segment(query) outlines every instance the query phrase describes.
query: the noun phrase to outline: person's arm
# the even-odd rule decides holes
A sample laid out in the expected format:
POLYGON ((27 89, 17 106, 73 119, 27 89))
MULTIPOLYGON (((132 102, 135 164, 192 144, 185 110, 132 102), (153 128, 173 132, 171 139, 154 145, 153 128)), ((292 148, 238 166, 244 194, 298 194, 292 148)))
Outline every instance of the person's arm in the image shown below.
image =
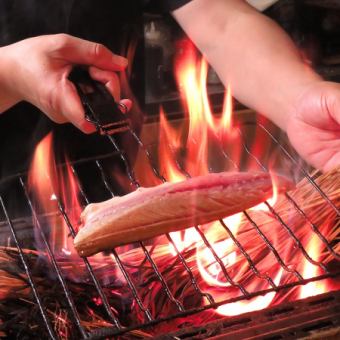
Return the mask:
POLYGON ((198 47, 204 54, 209 62, 215 69, 225 85, 230 84, 236 98, 246 105, 262 113, 277 123, 280 127, 285 128, 287 121, 287 112, 291 110, 291 105, 304 87, 310 83, 319 80, 319 77, 304 64, 298 51, 290 39, 281 28, 271 20, 254 9, 243 0, 194 0, 183 7, 174 12, 174 16, 198 47))
POLYGON ((188 35, 202 52, 218 74, 224 85, 230 84, 234 95, 237 99, 249 107, 265 115, 288 133, 291 142, 298 152, 310 163, 316 167, 326 170, 336 166, 340 165, 340 84, 324 82, 304 61, 291 39, 277 24, 254 9, 243 0, 193 0, 174 11, 173 15, 188 35))
MULTIPOLYGON (((124 70, 127 65, 127 60, 120 56, 115 55, 102 45, 63 34, 41 36, 23 40, 17 43, 0 48, 0 112, 3 112, 20 101, 25 100, 36 106, 53 120, 59 123, 70 122, 86 133, 94 131, 94 126, 85 120, 83 108, 74 85, 68 78, 69 73, 74 65, 89 65, 89 72, 92 78, 104 83, 117 102, 120 100, 120 90, 117 72, 124 70)), ((124 104, 130 108, 131 102, 125 100, 124 104)))
POLYGON ((10 77, 9 72, 10 63, 8 62, 8 58, 4 56, 3 50, 4 52, 4 47, 0 48, 0 113, 1 113, 13 106, 21 100, 11 91, 10 92, 8 78, 10 77))

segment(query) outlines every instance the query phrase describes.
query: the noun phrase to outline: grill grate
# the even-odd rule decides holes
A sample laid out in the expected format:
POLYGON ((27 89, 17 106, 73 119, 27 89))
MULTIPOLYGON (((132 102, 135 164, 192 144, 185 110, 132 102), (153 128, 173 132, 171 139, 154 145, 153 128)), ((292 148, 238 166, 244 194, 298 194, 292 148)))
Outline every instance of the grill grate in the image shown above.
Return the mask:
MULTIPOLYGON (((173 294, 167 282, 152 257, 150 252, 144 242, 138 242, 145 255, 144 261, 150 264, 167 297, 177 308, 177 312, 166 317, 154 319, 150 310, 143 302, 139 291, 115 248, 112 251, 112 255, 125 279, 135 301, 136 305, 145 316, 146 321, 128 328, 123 326, 114 314, 107 297, 88 259, 83 257, 84 263, 93 284, 96 288, 106 314, 106 318, 113 326, 97 330, 90 333, 86 331, 82 325, 75 303, 54 253, 51 248, 39 220, 39 216, 32 203, 26 185, 25 175, 12 176, 10 181, 19 183, 24 195, 32 217, 47 250, 47 254, 63 290, 69 309, 70 315, 82 338, 98 338, 121 334, 137 329, 141 329, 164 321, 182 317, 220 306, 224 304, 248 299, 268 293, 290 288, 326 278, 338 276, 340 271, 329 271, 323 263, 313 260, 289 226, 282 219, 269 202, 264 202, 278 222, 287 232, 308 262, 321 268, 323 274, 305 280, 300 273, 286 264, 274 246, 247 212, 242 213, 259 234, 284 271, 292 274, 296 277, 296 281, 277 286, 267 274, 261 274, 256 265, 240 242, 223 220, 219 222, 246 260, 255 276, 268 282, 270 288, 249 293, 244 286, 234 281, 232 277, 200 227, 195 227, 203 242, 213 255, 227 281, 232 286, 240 291, 241 295, 227 300, 216 302, 211 294, 201 290, 197 281, 186 260, 177 247, 173 239, 169 234, 165 235, 175 251, 179 261, 183 266, 192 286, 196 293, 207 301, 206 305, 196 308, 186 309, 183 305, 173 294)), ((6 206, 6 201, 0 194, 0 201, 2 210, 17 247, 31 287, 49 336, 53 339, 58 339, 58 334, 55 333, 33 279, 33 274, 16 233, 12 219, 6 206)), ((272 140, 283 153, 299 170, 336 214, 340 219, 340 211, 327 196, 308 173, 270 131, 262 124, 256 125, 272 140)), ((103 184, 108 194, 116 196, 102 163, 106 156, 93 159, 83 160, 79 163, 73 163, 71 167, 74 176, 78 179, 79 191, 85 203, 89 205, 90 201, 81 182, 77 169, 78 164, 94 163, 99 173, 103 184)), ((113 155, 118 156, 124 165, 126 174, 131 184, 136 188, 141 187, 124 151, 119 146, 114 137, 110 135, 106 135, 114 150, 113 155)), ((323 243, 334 259, 339 260, 340 256, 322 234, 318 228, 308 217, 290 195, 286 194, 288 200, 323 243)), ((126 133, 130 134, 144 153, 149 162, 154 174, 161 182, 167 181, 159 172, 152 154, 133 130, 130 127, 126 133)), ((59 212, 68 227, 70 234, 74 239, 76 232, 59 196, 56 197, 59 212)), ((258 164, 263 171, 269 171, 251 151, 240 128, 238 129, 244 152, 258 164)), ((239 170, 238 166, 221 146, 221 153, 234 169, 239 170)), ((179 170, 187 177, 191 176, 177 163, 179 170)))

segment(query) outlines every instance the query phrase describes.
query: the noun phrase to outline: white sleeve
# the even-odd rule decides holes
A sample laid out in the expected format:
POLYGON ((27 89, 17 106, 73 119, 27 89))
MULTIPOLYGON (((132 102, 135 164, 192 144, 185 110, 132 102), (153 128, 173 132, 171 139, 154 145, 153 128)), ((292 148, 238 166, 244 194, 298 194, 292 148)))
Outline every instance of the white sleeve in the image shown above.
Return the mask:
POLYGON ((262 11, 266 9, 279 0, 246 0, 250 5, 261 11, 262 11))

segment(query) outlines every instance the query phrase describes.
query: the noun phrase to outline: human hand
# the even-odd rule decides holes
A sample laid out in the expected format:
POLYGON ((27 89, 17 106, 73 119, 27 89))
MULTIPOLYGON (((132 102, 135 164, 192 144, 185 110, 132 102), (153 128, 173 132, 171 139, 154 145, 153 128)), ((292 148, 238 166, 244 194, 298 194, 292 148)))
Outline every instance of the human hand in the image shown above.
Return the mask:
POLYGON ((287 126, 287 132, 291 142, 294 147, 304 159, 316 168, 326 171, 340 165, 340 84, 322 81, 318 81, 309 86, 298 99, 292 114, 290 115, 287 126))
MULTIPOLYGON (((63 34, 58 34, 30 38, 11 45, 6 46, 1 49, 2 72, 7 86, 7 91, 16 102, 23 100, 27 101, 36 106, 55 122, 60 123, 70 122, 84 132, 89 133, 95 130, 94 126, 85 119, 82 105, 74 84, 67 78, 74 65, 89 65, 89 72, 92 78, 105 84, 107 88, 114 97, 116 101, 120 101, 120 92, 119 79, 116 72, 123 71, 127 65, 127 59, 114 54, 102 45, 63 34)), ((124 104, 130 109, 131 101, 123 100, 124 104)))

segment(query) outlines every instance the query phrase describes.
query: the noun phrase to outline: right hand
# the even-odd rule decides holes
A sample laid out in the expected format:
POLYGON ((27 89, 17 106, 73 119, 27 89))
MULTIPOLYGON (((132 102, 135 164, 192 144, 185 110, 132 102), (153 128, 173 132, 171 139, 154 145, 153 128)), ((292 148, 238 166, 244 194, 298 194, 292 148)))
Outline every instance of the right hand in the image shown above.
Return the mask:
POLYGON ((340 166, 340 84, 323 81, 318 81, 308 86, 298 98, 293 110, 288 116, 287 131, 291 143, 303 158, 316 168, 326 171, 331 170, 336 167, 340 166))
MULTIPOLYGON (((124 70, 128 63, 127 59, 114 54, 103 45, 84 40, 64 34, 40 36, 23 40, 17 43, 1 48, 1 57, 5 62, 4 72, 7 89, 16 102, 23 100, 27 101, 36 106, 55 122, 60 123, 70 122, 87 134, 95 130, 94 126, 86 120, 83 108, 75 87, 68 77, 74 65, 89 65, 89 72, 92 78, 103 83, 114 97, 116 101, 120 101, 120 87, 117 72, 124 70)), ((130 109, 131 101, 123 100, 124 104, 130 109)))

